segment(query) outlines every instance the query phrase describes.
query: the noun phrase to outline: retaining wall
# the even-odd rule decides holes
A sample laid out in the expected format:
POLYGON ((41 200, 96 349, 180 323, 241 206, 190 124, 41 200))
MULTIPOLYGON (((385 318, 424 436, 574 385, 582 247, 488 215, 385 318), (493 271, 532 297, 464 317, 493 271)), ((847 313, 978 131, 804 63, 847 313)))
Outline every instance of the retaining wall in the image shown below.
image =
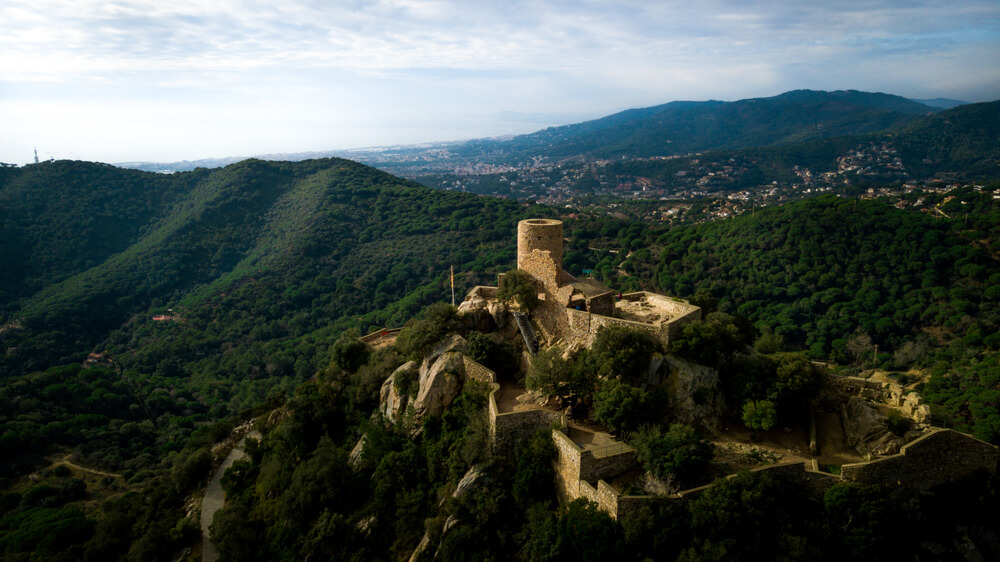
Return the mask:
POLYGON ((903 446, 898 454, 863 463, 842 465, 842 476, 844 480, 889 485, 899 485, 924 489, 968 475, 980 470, 996 472, 1000 450, 995 446, 968 435, 951 430, 935 428, 925 435, 903 446))
MULTIPOLYGON (((936 428, 904 447, 899 454, 868 462, 843 465, 841 476, 819 471, 816 460, 782 463, 758 468, 751 471, 766 473, 782 480, 802 483, 819 496, 839 481, 847 481, 925 489, 969 475, 981 470, 996 472, 1000 458, 1000 448, 953 430, 936 428)), ((573 478, 587 470, 586 451, 582 451, 562 431, 552 431, 558 454, 556 469, 561 492, 569 499, 583 497, 595 502, 599 508, 617 520, 626 517, 647 502, 655 500, 657 496, 623 496, 603 480, 597 480, 596 486, 583 479, 573 478)), ((673 499, 693 499, 711 488, 710 484, 681 491, 666 497, 673 499)))

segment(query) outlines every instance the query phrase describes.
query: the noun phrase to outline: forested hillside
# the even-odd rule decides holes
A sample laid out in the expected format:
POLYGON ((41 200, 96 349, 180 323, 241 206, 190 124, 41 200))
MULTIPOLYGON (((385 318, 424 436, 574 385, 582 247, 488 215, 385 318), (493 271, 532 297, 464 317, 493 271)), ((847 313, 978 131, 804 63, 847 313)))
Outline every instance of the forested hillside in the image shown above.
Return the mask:
POLYGON ((18 258, 6 266, 2 366, 4 391, 3 423, 10 431, 1 443, 7 470, 18 471, 16 459, 52 444, 75 446, 91 461, 110 468, 138 470, 176 447, 194 425, 255 405, 273 392, 291 389, 329 361, 329 346, 342 329, 400 325, 429 303, 449 298, 448 267, 473 274, 459 276, 459 292, 507 266, 514 256, 511 238, 524 209, 506 201, 433 191, 346 160, 318 160, 291 164, 248 161, 225 168, 164 176, 80 162, 57 162, 6 170, 1 194, 4 230, 18 234, 2 242, 18 258), (122 380, 68 367, 52 374, 26 374, 82 360, 91 352, 105 353, 123 372, 122 380), (152 423, 120 430, 140 433, 142 438, 119 440, 117 422, 152 423))
MULTIPOLYGON (((487 541, 467 529, 443 543, 442 552, 479 552, 478 548, 539 559, 553 556, 548 544, 561 544, 570 553, 623 544, 652 556, 667 543, 693 557, 724 544, 736 549, 743 539, 711 534, 711 503, 694 503, 684 513, 649 512, 649 520, 678 522, 665 535, 648 526, 609 527, 603 518, 581 506, 557 512, 541 490, 552 475, 531 468, 545 465, 546 448, 535 445, 508 459, 490 459, 477 420, 482 393, 472 388, 448 412, 430 420, 419 443, 392 429, 367 422, 384 380, 410 351, 389 348, 345 362, 359 329, 401 325, 432 303, 449 300, 448 266, 455 265, 459 295, 515 265, 516 222, 523 217, 559 216, 545 207, 427 189, 356 163, 334 159, 298 163, 247 161, 221 169, 160 176, 76 161, 0 169, 0 227, 10 256, 0 301, 0 482, 8 492, 0 504, 0 553, 24 557, 31 551, 48 559, 167 559, 197 531, 184 521, 184 500, 201 487, 211 465, 210 447, 228 435, 237 420, 267 414, 261 445, 228 481, 237 500, 218 524, 226 548, 239 557, 337 557, 355 551, 375 558, 411 551, 425 519, 438 516, 439 490, 451 485, 471 463, 494 463, 486 486, 461 501, 451 502, 450 512, 494 529, 487 541), (384 465, 370 480, 346 472, 346 455, 364 428, 372 438, 372 467, 384 465), (109 473, 85 485, 55 460, 70 459, 109 473), (590 525, 600 541, 577 542, 576 525, 590 525), (20 477, 42 469, 40 484, 20 477), (92 352, 103 353, 85 368, 81 363, 92 352), (375 514, 378 527, 361 528, 375 514), (513 513, 528 513, 526 526, 513 513)), ((689 298, 706 309, 723 311, 774 351, 802 351, 847 373, 878 367, 928 375, 920 388, 937 422, 1000 443, 1000 204, 993 198, 994 186, 926 197, 921 212, 911 206, 827 196, 758 211, 735 219, 673 229, 610 219, 606 215, 565 217, 567 240, 565 268, 577 276, 587 269, 616 290, 644 288, 689 298)), ((788 534, 770 535, 765 528, 744 537, 753 544, 777 544, 783 537, 810 545, 806 551, 774 550, 774 554, 860 551, 836 537, 833 526, 794 527, 788 534)), ((745 480, 718 493, 778 494, 771 484, 745 480)), ((780 500, 771 511, 782 525, 798 520, 792 499, 780 500)), ((717 335, 709 329, 690 335, 708 350, 717 335)), ((707 495, 727 512, 738 508, 725 498, 707 495)), ((436 534, 444 522, 434 519, 427 528, 436 534)), ((879 526, 894 520, 878 513, 879 526)))
POLYGON ((996 368, 1000 337, 1000 206, 989 191, 955 190, 947 196, 933 196, 926 202, 940 210, 932 214, 899 209, 882 202, 824 196, 724 221, 670 230, 623 228, 616 233, 624 247, 633 251, 625 258, 606 255, 594 269, 608 281, 628 289, 642 287, 686 297, 752 322, 759 331, 775 333, 791 348, 808 349, 812 358, 850 365, 905 370, 912 366, 924 367, 934 374, 926 387, 939 424, 954 426, 994 442, 1000 442, 1000 371, 996 368))

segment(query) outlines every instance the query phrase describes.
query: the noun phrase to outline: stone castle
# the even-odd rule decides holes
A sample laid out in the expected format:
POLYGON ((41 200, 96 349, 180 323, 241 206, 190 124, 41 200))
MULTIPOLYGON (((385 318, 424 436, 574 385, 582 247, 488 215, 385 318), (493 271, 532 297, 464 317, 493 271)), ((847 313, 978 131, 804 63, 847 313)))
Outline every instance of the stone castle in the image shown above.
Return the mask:
MULTIPOLYGON (((529 274, 536 283, 539 293, 539 304, 532 313, 534 324, 548 346, 560 343, 570 347, 590 347, 600 326, 616 324, 643 329, 654 333, 664 344, 668 344, 672 335, 684 324, 701 319, 702 309, 682 300, 649 292, 617 293, 596 280, 588 278, 577 279, 563 269, 563 223, 553 219, 528 219, 518 222, 517 268, 529 274)), ((497 287, 478 286, 472 289, 460 309, 485 308, 496 311, 497 287)))
MULTIPOLYGON (((454 334, 442 342, 418 364, 410 361, 387 378, 382 386, 379 409, 391 423, 399 423, 408 411, 417 416, 444 411, 466 381, 473 380, 488 385, 487 416, 489 436, 496 451, 508 450, 541 429, 550 431, 557 454, 553 464, 560 496, 567 499, 585 498, 616 519, 625 517, 643 505, 663 497, 678 500, 694 497, 711 486, 703 486, 660 496, 625 494, 609 482, 639 465, 635 449, 604 434, 609 439, 596 439, 593 432, 573 426, 564 413, 532 402, 500 402, 501 385, 495 372, 465 356, 465 339, 454 334), (398 374, 417 372, 418 390, 413 398, 403 395, 396 384, 398 374)), ((532 324, 539 330, 546 346, 590 347, 600 326, 623 325, 650 331, 666 344, 682 325, 701 319, 701 309, 684 301, 648 292, 618 294, 594 279, 578 279, 563 270, 563 228, 560 220, 528 219, 518 224, 517 268, 529 274, 538 288, 539 304, 533 313, 532 324)), ((802 481, 819 494, 838 482, 858 482, 920 490, 981 471, 995 473, 1000 455, 998 447, 952 430, 924 426, 890 446, 858 450, 867 460, 840 466, 840 475, 821 470, 816 458, 755 468, 783 479, 802 481)), ((927 411, 890 384, 826 375, 820 400, 841 407, 846 436, 871 432, 868 425, 852 430, 859 415, 847 406, 863 402, 868 415, 881 404, 898 409, 915 422, 925 421, 927 411)), ((458 308, 465 315, 484 317, 501 329, 507 326, 509 335, 516 331, 505 306, 497 301, 498 287, 476 286, 458 308)), ((365 440, 363 436, 351 454, 352 465, 359 466, 365 440)), ((370 345, 395 334, 385 330, 366 336, 370 345)), ((810 419, 810 453, 815 455, 815 421, 810 419)), ((531 368, 530 348, 522 354, 523 368, 531 368)))

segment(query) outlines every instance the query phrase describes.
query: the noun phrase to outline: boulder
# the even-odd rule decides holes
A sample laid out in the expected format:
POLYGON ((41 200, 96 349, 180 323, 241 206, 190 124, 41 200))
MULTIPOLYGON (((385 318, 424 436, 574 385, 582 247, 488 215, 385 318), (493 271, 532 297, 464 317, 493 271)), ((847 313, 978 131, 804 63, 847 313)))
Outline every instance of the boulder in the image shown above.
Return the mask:
POLYGON ((427 549, 430 544, 430 539, 429 532, 425 531, 425 533, 415 549, 412 553, 407 562, 416 562, 427 549))
POLYGON ((905 440, 889 430, 881 413, 867 401, 857 397, 850 397, 843 406, 842 413, 846 440, 848 444, 855 447, 859 454, 869 459, 898 453, 905 440))
POLYGON ((519 405, 534 404, 541 404, 545 403, 548 397, 547 395, 539 391, 529 391, 521 394, 516 397, 515 400, 519 405))
POLYGON ((919 423, 923 423, 927 421, 930 416, 930 409, 928 405, 922 403, 922 400, 919 394, 915 392, 910 392, 905 397, 902 404, 902 409, 905 414, 919 423))
POLYGON ((363 452, 366 442, 366 435, 362 435, 357 443, 350 453, 348 461, 351 467, 357 470, 363 468, 362 463, 363 452))
POLYGON ((368 517, 361 520, 356 524, 355 529, 366 537, 370 536, 371 533, 377 521, 376 515, 372 515, 368 517))
POLYGON ((464 378, 465 368, 462 353, 455 351, 447 351, 431 360, 427 358, 421 366, 419 380, 419 389, 416 399, 412 402, 415 413, 419 417, 429 414, 441 414, 459 393, 464 378))
POLYGON ((491 315, 496 325, 500 329, 505 328, 509 322, 509 313, 507 309, 503 304, 494 301, 488 303, 486 307, 487 312, 491 315))
POLYGON ((413 361, 409 361, 395 370, 384 382, 380 390, 380 399, 379 410, 385 418, 394 423, 404 413, 409 402, 409 397, 405 392, 401 393, 397 387, 396 382, 397 375, 402 376, 406 376, 417 371, 417 363, 413 361))
POLYGON ((462 496, 470 490, 476 485, 483 473, 483 469, 479 465, 475 465, 470 468, 457 485, 455 490, 452 495, 452 498, 458 498, 462 496))
POLYGON ((702 427, 714 433, 721 428, 720 417, 724 409, 724 400, 718 388, 719 384, 718 372, 708 367, 687 362, 672 356, 665 356, 660 372, 669 391, 670 405, 678 421, 689 425, 702 427))
POLYGON ((451 334, 437 343, 425 357, 421 365, 421 372, 427 366, 433 363, 442 355, 449 352, 464 352, 467 344, 466 340, 462 337, 456 334, 451 334))
POLYGON ((476 308, 464 312, 460 311, 459 315, 466 327, 470 331, 475 331, 487 333, 496 331, 497 325, 493 316, 484 308, 476 308))

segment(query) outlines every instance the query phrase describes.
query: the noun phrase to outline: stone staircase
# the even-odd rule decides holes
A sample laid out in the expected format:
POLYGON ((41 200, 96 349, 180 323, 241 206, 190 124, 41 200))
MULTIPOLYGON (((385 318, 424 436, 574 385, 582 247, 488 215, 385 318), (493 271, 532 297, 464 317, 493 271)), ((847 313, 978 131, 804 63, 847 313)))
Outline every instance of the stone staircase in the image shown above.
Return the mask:
POLYGON ((538 342, 532 326, 526 315, 520 312, 513 312, 513 315, 526 344, 528 350, 533 355, 537 352, 538 346, 538 342))

